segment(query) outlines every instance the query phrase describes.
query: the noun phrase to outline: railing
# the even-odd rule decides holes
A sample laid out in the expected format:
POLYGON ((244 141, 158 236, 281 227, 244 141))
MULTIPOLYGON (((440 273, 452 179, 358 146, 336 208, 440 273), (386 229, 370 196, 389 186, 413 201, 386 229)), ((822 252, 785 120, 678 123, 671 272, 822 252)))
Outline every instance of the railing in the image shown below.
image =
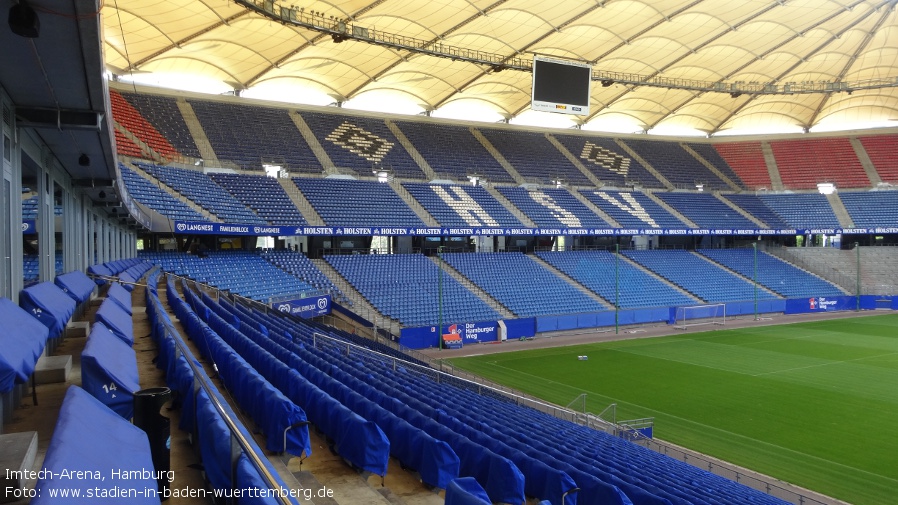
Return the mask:
MULTIPOLYGON (((185 343, 181 335, 168 318, 159 317, 165 331, 175 343, 173 361, 184 356, 193 373, 193 390, 195 395, 201 388, 205 391, 209 400, 228 428, 231 442, 232 483, 236 487, 236 466, 241 452, 244 454, 271 490, 275 491, 271 495, 284 505, 296 505, 297 501, 289 499, 289 494, 278 481, 274 474, 268 469, 263 461, 262 451, 253 439, 245 436, 241 427, 235 420, 236 416, 230 408, 219 398, 220 394, 210 380, 201 366, 185 343)), ((146 293, 148 304, 153 304, 157 314, 167 313, 156 293, 148 289, 146 293)))
MULTIPOLYGON (((225 298, 248 307, 251 307, 266 313, 272 312, 294 320, 302 320, 297 316, 279 312, 275 310, 268 304, 202 283, 190 278, 168 273, 173 277, 185 281, 197 291, 202 291, 216 299, 225 298)), ((353 307, 352 312, 372 323, 371 331, 377 336, 375 340, 382 343, 388 342, 393 347, 400 351, 398 343, 401 325, 392 320, 386 320, 377 313, 372 313, 364 309, 353 307)), ((359 328, 344 320, 332 315, 322 317, 333 322, 340 321, 340 324, 329 324, 334 327, 347 326, 351 329, 359 328)))
POLYGON ((316 332, 313 336, 313 346, 328 345, 341 349, 348 356, 355 351, 379 359, 394 370, 399 366, 437 383, 450 382, 482 396, 499 396, 520 406, 524 406, 552 416, 616 436, 622 436, 632 442, 691 465, 795 504, 806 505, 832 505, 832 500, 824 501, 808 495, 808 491, 792 486, 785 482, 742 469, 736 466, 666 442, 644 436, 637 429, 641 420, 623 421, 619 423, 610 422, 595 414, 579 412, 531 397, 521 392, 492 382, 475 375, 463 371, 419 353, 412 353, 403 348, 405 353, 430 365, 426 367, 372 350, 316 332))
MULTIPOLYGON (((348 356, 352 352, 361 352, 367 356, 379 359, 395 370, 399 366, 440 383, 448 381, 484 396, 488 395, 499 396, 520 406, 526 406, 560 419, 571 421, 582 418, 583 414, 526 395, 516 390, 493 383, 475 375, 464 372, 419 353, 412 353, 403 348, 399 348, 404 353, 429 365, 425 366, 371 350, 361 346, 319 333, 313 333, 313 345, 318 346, 324 343, 344 350, 348 356)), ((613 433, 615 428, 609 423, 595 416, 589 416, 593 426, 606 428, 606 432, 613 433)))
MULTIPOLYGON (((617 436, 626 433, 626 438, 632 442, 731 480, 795 504, 808 505, 831 505, 832 501, 823 501, 808 495, 808 491, 788 485, 788 483, 742 469, 736 466, 657 439, 646 437, 633 428, 641 427, 636 420, 617 423, 606 420, 599 415, 587 412, 579 412, 531 397, 522 392, 498 384, 446 364, 442 361, 404 348, 405 353, 430 365, 432 368, 420 373, 440 382, 439 376, 449 376, 456 380, 466 383, 468 389, 482 395, 486 392, 502 395, 520 406, 526 406, 561 419, 617 436)), ((388 356, 380 355, 385 360, 392 363, 401 362, 406 369, 421 370, 423 367, 388 356)), ((349 352, 357 346, 351 345, 345 348, 349 352)), ((365 352, 378 354, 363 348, 357 348, 365 352)), ((322 339, 336 340, 322 335, 322 339)), ((335 345, 345 346, 344 342, 339 342, 335 345)))
POLYGON ((638 440, 639 444, 652 450, 699 468, 706 470, 714 474, 731 480, 794 504, 803 505, 832 505, 833 499, 824 501, 808 495, 808 491, 792 486, 785 482, 760 474, 749 472, 736 466, 660 440, 643 437, 638 440))

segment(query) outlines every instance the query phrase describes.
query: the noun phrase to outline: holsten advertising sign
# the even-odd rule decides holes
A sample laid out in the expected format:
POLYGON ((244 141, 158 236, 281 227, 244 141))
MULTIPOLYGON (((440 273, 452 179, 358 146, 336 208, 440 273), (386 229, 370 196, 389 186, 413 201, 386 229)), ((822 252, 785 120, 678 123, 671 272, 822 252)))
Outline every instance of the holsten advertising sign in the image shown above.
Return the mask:
POLYGON ((276 310, 298 316, 302 318, 310 318, 328 314, 331 312, 331 299, 330 295, 318 296, 300 299, 290 300, 273 303, 272 306, 276 310))

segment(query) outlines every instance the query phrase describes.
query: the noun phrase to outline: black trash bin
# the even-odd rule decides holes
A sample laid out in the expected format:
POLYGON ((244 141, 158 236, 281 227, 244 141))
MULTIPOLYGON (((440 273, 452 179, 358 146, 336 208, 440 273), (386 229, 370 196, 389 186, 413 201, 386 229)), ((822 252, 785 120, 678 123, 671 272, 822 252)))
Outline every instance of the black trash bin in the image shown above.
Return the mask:
POLYGON ((135 392, 133 396, 134 410, 133 424, 147 433, 149 441, 152 458, 156 473, 158 490, 161 498, 169 487, 169 481, 167 476, 171 466, 170 461, 170 419, 161 415, 160 411, 163 405, 171 399, 172 393, 168 387, 158 387, 145 389, 135 392))

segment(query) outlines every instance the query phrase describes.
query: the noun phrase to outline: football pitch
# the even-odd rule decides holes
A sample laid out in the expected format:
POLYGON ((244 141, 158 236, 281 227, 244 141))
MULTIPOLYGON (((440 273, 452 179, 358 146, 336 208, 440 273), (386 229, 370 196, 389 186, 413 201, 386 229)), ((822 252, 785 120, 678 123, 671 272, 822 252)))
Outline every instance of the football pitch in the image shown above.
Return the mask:
POLYGON ((453 365, 556 404, 565 405, 582 393, 587 393, 587 410, 596 414, 612 403, 617 403, 617 420, 655 417, 654 436, 857 505, 892 505, 898 502, 898 314, 748 328, 699 332, 692 330, 680 335, 491 354, 451 360, 453 365), (588 361, 577 360, 578 355, 588 355, 588 361))

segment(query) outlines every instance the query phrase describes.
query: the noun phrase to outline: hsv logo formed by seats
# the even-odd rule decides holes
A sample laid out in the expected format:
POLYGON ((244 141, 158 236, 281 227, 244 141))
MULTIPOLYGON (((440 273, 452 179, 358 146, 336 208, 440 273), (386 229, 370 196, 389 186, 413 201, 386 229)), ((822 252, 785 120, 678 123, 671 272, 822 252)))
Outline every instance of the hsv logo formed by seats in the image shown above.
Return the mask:
POLYGON ((352 152, 369 161, 376 162, 381 162, 394 145, 393 143, 361 128, 361 127, 345 121, 326 137, 326 139, 352 152))
POLYGON ((628 174, 631 161, 630 159, 603 147, 597 145, 591 142, 586 142, 580 157, 594 164, 618 174, 624 176, 628 174))
POLYGON ((653 228, 657 228, 661 227, 657 223, 634 197, 631 193, 625 192, 618 193, 620 200, 611 194, 603 191, 597 191, 593 193, 616 207, 626 212, 649 225, 653 228))
POLYGON ((458 187, 447 186, 445 189, 440 186, 432 186, 431 189, 447 205, 451 208, 470 226, 487 227, 499 227, 499 223, 468 194, 462 188, 458 187))

